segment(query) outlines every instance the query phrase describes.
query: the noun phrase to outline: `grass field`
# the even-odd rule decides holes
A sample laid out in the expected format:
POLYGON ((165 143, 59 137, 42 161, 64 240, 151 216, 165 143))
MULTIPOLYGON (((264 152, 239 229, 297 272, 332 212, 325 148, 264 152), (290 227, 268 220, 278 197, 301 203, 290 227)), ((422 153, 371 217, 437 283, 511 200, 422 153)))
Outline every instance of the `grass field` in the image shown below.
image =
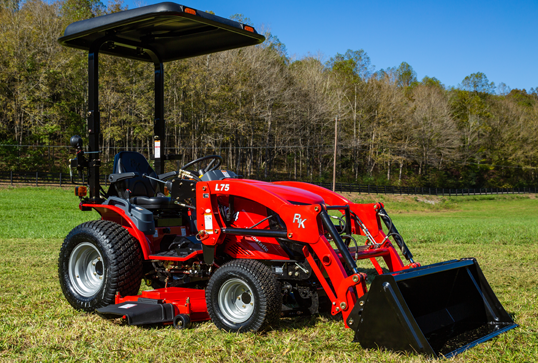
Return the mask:
MULTIPOLYGON (((150 362, 219 361, 302 361, 340 362, 344 361, 427 362, 425 358, 413 355, 403 355, 376 350, 366 350, 351 342, 354 333, 343 328, 343 323, 321 316, 282 319, 280 329, 261 334, 231 334, 218 331, 211 322, 197 324, 188 331, 177 331, 170 327, 148 329, 126 326, 102 319, 95 315, 75 311, 64 299, 58 283, 57 270, 57 257, 63 238, 74 226, 99 216, 94 212, 79 212, 77 199, 70 189, 24 188, 3 188, 0 194, 0 361, 146 361, 150 362)), ((538 200, 528 196, 498 196, 439 198, 362 195, 350 197, 367 202, 382 201, 414 254, 417 261, 426 264, 463 257, 476 257, 489 282, 507 311, 512 315, 519 327, 457 356, 454 361, 490 361, 533 362, 538 360, 538 245, 534 239, 538 234, 538 200)))

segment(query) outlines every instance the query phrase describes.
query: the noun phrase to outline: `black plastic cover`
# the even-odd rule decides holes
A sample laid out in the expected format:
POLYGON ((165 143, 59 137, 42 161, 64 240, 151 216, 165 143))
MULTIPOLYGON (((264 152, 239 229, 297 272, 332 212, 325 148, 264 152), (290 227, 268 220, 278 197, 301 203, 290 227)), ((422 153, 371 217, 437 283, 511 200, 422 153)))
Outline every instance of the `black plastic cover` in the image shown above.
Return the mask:
POLYGON ((372 283, 369 292, 358 301, 348 318, 347 324, 356 331, 355 338, 363 348, 384 348, 396 351, 416 352, 434 357, 451 357, 517 326, 502 306, 486 280, 475 259, 461 259, 393 273, 389 273, 377 276, 372 283))
POLYGON ((188 7, 170 2, 161 3, 97 17, 72 23, 66 29, 63 37, 59 38, 59 43, 65 46, 81 49, 88 50, 94 41, 107 37, 112 41, 102 46, 100 52, 111 55, 144 61, 152 62, 150 55, 142 50, 148 49, 156 53, 162 62, 166 62, 221 51, 258 44, 264 41, 265 37, 257 33, 255 29, 240 23, 188 7), (253 30, 248 32, 245 28, 253 30))
POLYGON ((174 249, 177 257, 181 257, 183 258, 188 256, 193 253, 202 250, 202 245, 201 241, 197 240, 195 236, 177 236, 174 240, 169 249, 174 249))
POLYGON ((124 302, 119 304, 111 305, 97 309, 96 312, 102 317, 108 319, 120 318, 125 316, 129 325, 148 325, 166 323, 172 322, 175 314, 173 304, 162 303, 162 301, 153 299, 139 298, 138 301, 130 302, 124 302))
POLYGON ((154 217, 152 212, 142 207, 134 205, 123 199, 114 196, 110 196, 102 205, 109 205, 117 207, 125 211, 126 213, 136 226, 141 232, 147 235, 151 235, 155 233, 155 228, 154 217))
POLYGON ((213 170, 205 173, 201 178, 202 181, 206 181, 223 180, 229 178, 237 178, 237 174, 231 171, 223 170, 213 170))

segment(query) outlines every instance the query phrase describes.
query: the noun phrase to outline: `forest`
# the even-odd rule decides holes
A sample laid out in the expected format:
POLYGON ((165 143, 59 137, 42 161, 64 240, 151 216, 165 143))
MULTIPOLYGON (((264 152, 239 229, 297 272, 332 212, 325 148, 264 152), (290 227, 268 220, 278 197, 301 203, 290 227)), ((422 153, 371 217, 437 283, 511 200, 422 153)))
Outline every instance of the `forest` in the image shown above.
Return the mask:
MULTIPOLYGON (((365 49, 343 50, 342 54, 326 56, 310 55, 299 58, 290 57, 277 35, 258 29, 268 39, 260 45, 165 63, 165 108, 167 152, 181 155, 183 159, 166 166, 171 170, 195 158, 209 154, 221 154, 226 168, 248 177, 267 180, 286 179, 319 182, 332 180, 335 126, 337 120, 337 181, 366 184, 457 188, 536 186, 538 159, 538 89, 511 89, 504 84, 495 85, 480 71, 466 76, 457 87, 448 87, 432 76, 419 80, 411 65, 405 62, 391 68, 376 70, 365 49)), ((66 0, 57 2, 0 0, 0 171, 66 171, 74 150, 68 147, 70 137, 77 134, 86 139, 87 89, 87 52, 60 46, 57 41, 69 24, 75 21, 127 9, 121 0, 104 4, 95 0, 66 0)), ((151 157, 153 144, 153 65, 104 55, 101 59, 100 90, 103 170, 110 170, 113 157, 119 150, 135 150, 151 157)), ((249 25, 251 20, 238 13, 233 19, 249 25)))

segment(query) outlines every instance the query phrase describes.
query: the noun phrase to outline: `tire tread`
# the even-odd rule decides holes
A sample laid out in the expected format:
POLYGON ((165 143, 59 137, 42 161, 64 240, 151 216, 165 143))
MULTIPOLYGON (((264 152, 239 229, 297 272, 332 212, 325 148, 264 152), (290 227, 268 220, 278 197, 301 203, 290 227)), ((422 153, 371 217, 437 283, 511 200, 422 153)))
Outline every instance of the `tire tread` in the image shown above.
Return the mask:
POLYGON ((142 277, 142 254, 139 242, 134 239, 125 228, 114 222, 106 220, 96 220, 83 223, 76 227, 69 233, 61 247, 58 263, 59 274, 62 290, 64 295, 71 305, 77 309, 90 312, 98 308, 114 303, 116 292, 120 292, 122 296, 138 294, 142 277), (91 235, 98 240, 104 250, 103 253, 109 258, 109 266, 107 266, 107 277, 108 281, 105 285, 106 291, 98 300, 88 304, 82 304, 71 292, 66 283, 69 279, 64 264, 68 263, 70 251, 75 247, 71 245, 70 240, 81 233, 91 235))
POLYGON ((212 299, 211 292, 216 282, 222 275, 232 271, 244 271, 253 276, 257 284, 252 288, 259 288, 264 295, 260 294, 260 313, 255 319, 245 330, 241 330, 241 332, 248 331, 263 331, 277 325, 279 321, 282 303, 282 297, 280 291, 280 284, 270 269, 262 263, 255 260, 239 259, 228 262, 218 269, 210 280, 206 290, 206 299, 208 312, 212 320, 219 329, 230 331, 237 331, 220 321, 219 316, 212 303, 212 299))

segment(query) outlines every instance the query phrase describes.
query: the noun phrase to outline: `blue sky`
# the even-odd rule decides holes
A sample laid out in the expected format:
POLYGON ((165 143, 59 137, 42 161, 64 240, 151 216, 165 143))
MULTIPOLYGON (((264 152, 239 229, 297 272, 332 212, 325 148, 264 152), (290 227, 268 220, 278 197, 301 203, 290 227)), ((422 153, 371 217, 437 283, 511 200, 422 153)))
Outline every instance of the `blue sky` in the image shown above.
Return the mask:
MULTIPOLYGON (((435 77, 447 86, 457 86, 466 76, 476 72, 482 72, 497 85, 503 82, 511 88, 528 89, 538 87, 537 67, 538 63, 538 0, 530 1, 364 1, 360 0, 350 1, 339 0, 327 1, 288 1, 190 0, 186 2, 175 1, 200 10, 211 10, 220 16, 227 17, 239 13, 249 18, 257 29, 264 27, 279 38, 286 46, 289 55, 300 58, 308 54, 322 54, 326 60, 338 53, 343 53, 348 49, 366 51, 376 69, 398 66, 402 61, 409 62, 421 80, 424 76, 435 77)), ((136 7, 135 3, 149 5, 160 1, 145 0, 141 2, 125 0, 129 8, 136 7)))

